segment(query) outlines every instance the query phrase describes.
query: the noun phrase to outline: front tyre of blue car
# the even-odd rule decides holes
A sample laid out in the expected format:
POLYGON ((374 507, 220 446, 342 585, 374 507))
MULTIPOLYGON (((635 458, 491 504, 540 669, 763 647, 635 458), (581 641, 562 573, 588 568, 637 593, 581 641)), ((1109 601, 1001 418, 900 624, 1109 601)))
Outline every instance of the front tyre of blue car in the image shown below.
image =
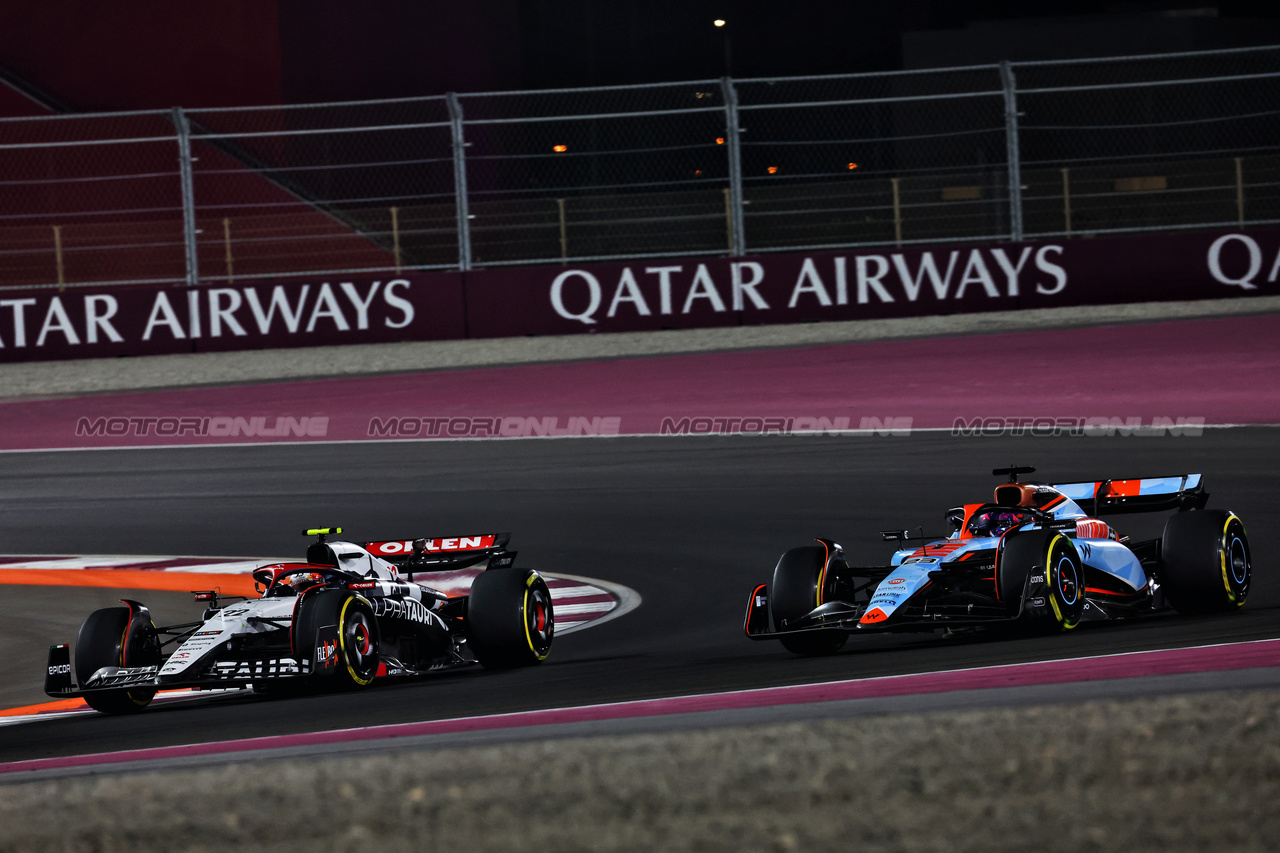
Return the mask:
MULTIPOLYGON (((775 631, 787 631, 824 602, 831 586, 827 575, 830 556, 825 545, 794 547, 783 554, 775 568, 770 589, 770 605, 775 631)), ((847 632, 834 630, 819 630, 796 633, 783 633, 779 638, 784 648, 795 654, 809 656, 832 654, 840 650, 848 638, 847 632)))

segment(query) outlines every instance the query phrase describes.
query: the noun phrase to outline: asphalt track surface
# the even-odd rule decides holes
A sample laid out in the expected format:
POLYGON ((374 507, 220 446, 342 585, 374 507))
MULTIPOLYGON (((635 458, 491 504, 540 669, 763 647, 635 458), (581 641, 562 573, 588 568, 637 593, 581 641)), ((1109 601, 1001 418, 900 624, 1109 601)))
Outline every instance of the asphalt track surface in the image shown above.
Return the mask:
MULTIPOLYGON (((624 583, 644 596, 639 609, 606 625, 559 639, 546 665, 502 674, 471 670, 349 694, 273 699, 234 697, 173 704, 127 718, 88 716, 0 728, 0 761, 5 761, 803 683, 1280 637, 1280 578, 1274 570, 1280 539, 1271 522, 1280 508, 1274 477, 1280 463, 1280 428, 1208 429, 1198 436, 953 437, 943 432, 893 436, 617 438, 220 448, 9 454, 0 470, 0 537, 9 553, 287 554, 301 551, 303 526, 340 523, 355 535, 374 537, 511 529, 523 565, 624 583), (796 659, 774 643, 750 643, 741 634, 741 619, 752 584, 768 579, 778 553, 815 535, 834 536, 858 562, 884 560, 890 552, 876 531, 919 524, 940 534, 945 507, 985 499, 995 483, 989 469, 1011 463, 1036 465, 1045 478, 1061 481, 1201 472, 1215 507, 1235 509, 1249 525, 1256 574, 1248 606, 1234 614, 1193 618, 1172 616, 1082 627, 1069 635, 963 638, 908 634, 855 637, 841 654, 823 659, 796 659)), ((0 666, 0 680, 37 698, 47 643, 73 640, 74 624, 105 591, 82 591, 53 608, 65 592, 10 586, 0 591, 0 637, 10 651, 0 666)), ((1135 539, 1159 535, 1163 516, 1121 516, 1115 525, 1135 539)), ((170 597, 164 608, 193 607, 170 597)))

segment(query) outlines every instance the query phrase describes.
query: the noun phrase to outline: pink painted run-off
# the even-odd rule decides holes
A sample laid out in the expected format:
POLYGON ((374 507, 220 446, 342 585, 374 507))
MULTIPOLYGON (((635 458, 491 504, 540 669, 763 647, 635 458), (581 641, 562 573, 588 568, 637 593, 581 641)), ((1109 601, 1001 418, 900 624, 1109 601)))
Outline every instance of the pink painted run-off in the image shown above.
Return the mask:
POLYGON ((371 418, 554 418, 561 429, 573 418, 617 418, 620 434, 658 434, 663 418, 849 418, 849 427, 860 428, 863 418, 911 418, 913 428, 951 428, 957 418, 1141 418, 1202 418, 1205 424, 1280 424, 1280 318, 1280 314, 1130 325, 795 348, 531 365, 0 403, 0 450, 369 439, 371 418), (266 437, 225 436, 159 435, 148 425, 146 435, 98 436, 76 435, 79 418, 260 418, 268 428, 277 428, 281 418, 328 418, 321 435, 266 437))
POLYGON ((781 687, 435 721, 338 730, 5 763, 0 764, 0 774, 249 752, 558 724, 638 718, 677 714, 986 689, 1112 680, 1135 677, 1236 670, 1280 666, 1280 639, 1009 665, 942 672, 781 687))

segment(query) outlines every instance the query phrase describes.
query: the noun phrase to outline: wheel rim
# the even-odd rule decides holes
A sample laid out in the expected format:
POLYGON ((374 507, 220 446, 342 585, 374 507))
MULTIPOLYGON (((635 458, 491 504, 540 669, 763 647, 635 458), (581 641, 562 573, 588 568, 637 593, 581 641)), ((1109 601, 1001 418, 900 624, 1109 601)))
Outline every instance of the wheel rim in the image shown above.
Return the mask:
POLYGON ((538 585, 528 590, 525 611, 527 632, 531 648, 538 656, 544 656, 549 649, 554 631, 554 616, 548 591, 543 586, 538 585))
POLYGON ((360 680, 371 679, 377 661, 377 651, 374 639, 375 633, 368 614, 361 608, 351 607, 357 599, 353 599, 344 607, 345 613, 342 622, 342 632, 343 648, 351 674, 360 680))
POLYGON ((1239 537, 1235 536, 1230 541, 1227 551, 1227 559, 1231 576, 1237 585, 1243 586, 1249 578, 1249 564, 1247 552, 1243 542, 1239 537))
POLYGON ((371 646, 371 640, 366 626, 362 622, 353 626, 353 632, 354 646, 359 654, 363 656, 368 654, 371 646))
POLYGON ((1064 555, 1057 564, 1057 584, 1063 603, 1068 606, 1073 606, 1079 599, 1079 580, 1075 565, 1069 556, 1064 555))

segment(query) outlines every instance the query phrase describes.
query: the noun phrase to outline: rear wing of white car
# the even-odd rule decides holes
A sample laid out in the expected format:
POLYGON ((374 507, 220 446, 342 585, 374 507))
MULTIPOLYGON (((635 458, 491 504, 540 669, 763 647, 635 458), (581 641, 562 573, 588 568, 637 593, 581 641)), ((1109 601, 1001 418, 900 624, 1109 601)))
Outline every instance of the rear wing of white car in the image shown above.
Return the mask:
POLYGON ((507 549, 511 534, 507 532, 466 536, 444 537, 429 537, 367 542, 362 545, 368 552, 394 564, 404 572, 439 571, 470 567, 488 561, 487 568, 504 568, 513 564, 516 552, 507 549))
POLYGON ((1183 474, 1162 477, 1133 479, 1110 479, 1053 485, 1054 487, 1094 516, 1119 513, 1198 509, 1204 506, 1209 496, 1203 487, 1202 475, 1198 474, 1183 474))

